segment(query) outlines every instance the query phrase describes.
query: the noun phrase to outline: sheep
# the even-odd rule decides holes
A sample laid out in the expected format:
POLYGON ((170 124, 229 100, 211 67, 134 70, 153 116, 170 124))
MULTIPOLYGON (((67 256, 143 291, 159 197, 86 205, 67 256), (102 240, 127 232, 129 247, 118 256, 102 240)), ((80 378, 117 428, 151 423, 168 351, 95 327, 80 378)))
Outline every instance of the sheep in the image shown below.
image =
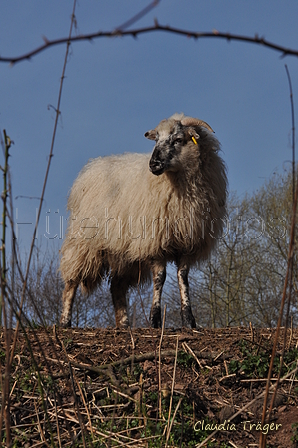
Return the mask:
POLYGON ((71 212, 65 239, 61 249, 60 271, 65 284, 62 300, 63 306, 60 323, 64 327, 71 327, 71 312, 76 291, 79 284, 84 293, 91 293, 104 277, 108 277, 115 313, 116 327, 125 328, 129 326, 126 297, 128 289, 153 278, 153 298, 150 316, 150 325, 155 328, 161 327, 161 296, 166 276, 166 266, 168 262, 175 262, 181 299, 182 327, 195 328, 196 324, 191 308, 188 277, 190 267, 207 259, 222 233, 226 214, 227 180, 225 164, 219 155, 220 145, 211 128, 206 122, 180 114, 175 114, 169 118, 161 121, 156 128, 144 133, 145 137, 156 142, 152 154, 127 153, 91 159, 79 174, 72 187, 68 201, 68 208, 71 212))

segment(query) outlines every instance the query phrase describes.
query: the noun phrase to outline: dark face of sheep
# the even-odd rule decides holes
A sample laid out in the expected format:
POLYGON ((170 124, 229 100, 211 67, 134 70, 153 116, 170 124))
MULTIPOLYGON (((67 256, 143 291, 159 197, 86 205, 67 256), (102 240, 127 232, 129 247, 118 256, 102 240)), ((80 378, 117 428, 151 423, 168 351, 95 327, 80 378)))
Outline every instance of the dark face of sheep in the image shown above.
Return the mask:
POLYGON ((149 131, 145 134, 145 137, 156 141, 149 164, 150 171, 155 175, 160 175, 167 171, 177 172, 181 166, 181 160, 183 148, 189 143, 196 146, 196 140, 199 136, 194 129, 183 125, 178 121, 174 122, 174 124, 163 121, 156 129, 149 131))

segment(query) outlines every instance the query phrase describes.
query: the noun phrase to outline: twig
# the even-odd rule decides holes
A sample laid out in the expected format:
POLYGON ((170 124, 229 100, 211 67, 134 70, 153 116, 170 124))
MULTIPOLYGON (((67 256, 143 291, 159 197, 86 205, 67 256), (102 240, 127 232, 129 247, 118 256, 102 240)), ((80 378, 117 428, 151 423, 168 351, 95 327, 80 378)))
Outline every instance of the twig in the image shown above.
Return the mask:
MULTIPOLYGON (((88 370, 92 372, 100 373, 104 373, 105 371, 117 366, 130 364, 133 359, 135 363, 145 362, 146 360, 151 361, 156 359, 156 355, 155 351, 153 352, 149 352, 138 355, 132 355, 126 358, 106 364, 101 365, 97 366, 86 364, 76 362, 72 360, 71 362, 74 367, 84 370, 88 370)), ((172 357, 176 357, 176 350, 170 349, 168 350, 163 350, 160 354, 161 358, 172 357)), ((46 359, 53 362, 58 363, 64 363, 60 358, 60 360, 52 358, 47 357, 46 359)), ((210 356, 203 356, 201 352, 195 352, 197 357, 208 358, 210 357, 212 360, 212 357, 208 354, 210 356)), ((107 375, 110 376, 110 374, 107 375)))
POLYGON ((219 381, 220 382, 228 378, 236 377, 236 374, 234 373, 232 374, 227 374, 227 375, 220 378, 219 381))
POLYGON ((57 435, 59 444, 59 448, 61 448, 62 447, 61 442, 60 433, 58 417, 58 413, 56 399, 55 387, 53 391, 54 395, 54 399, 55 411, 55 416, 57 431, 57 435))
POLYGON ((77 401, 75 389, 73 372, 72 369, 71 363, 69 360, 69 369, 72 387, 73 393, 74 402, 78 420, 82 433, 82 439, 84 448, 86 448, 86 443, 84 435, 85 426, 81 415, 77 401))
POLYGON ((73 393, 73 397, 76 411, 80 426, 82 433, 83 446, 86 448, 85 436, 84 435, 85 427, 79 407, 78 403, 77 402, 77 398, 75 389, 74 380, 74 378, 79 389, 88 417, 90 425, 90 429, 93 438, 93 429, 92 427, 90 415, 86 404, 85 399, 78 381, 76 377, 73 372, 72 365, 71 361, 70 360, 63 341, 60 341, 63 352, 66 358, 68 364, 71 381, 73 393))
MULTIPOLYGON (((182 345, 182 347, 185 347, 188 352, 192 355, 198 364, 201 369, 203 369, 203 367, 199 360, 193 351, 188 345, 186 342, 183 342, 182 345)), ((216 359, 220 356, 223 352, 221 352, 220 355, 217 356, 216 359)))
MULTIPOLYGON (((297 380, 298 382, 298 380, 295 379, 295 375, 293 375, 291 380, 290 380, 291 382, 289 390, 289 394, 291 394, 291 392, 293 385, 294 381, 296 382, 297 380)), ((298 359, 296 362, 296 368, 298 368, 298 359)))
POLYGON ((288 348, 290 351, 291 342, 292 344, 293 332, 293 315, 291 315, 291 319, 290 332, 290 337, 288 343, 288 348))
POLYGON ((47 442, 44 435, 40 422, 39 415, 36 404, 35 400, 34 402, 35 410, 36 410, 37 422, 41 438, 42 442, 49 448, 50 448, 50 446, 47 442))
MULTIPOLYGON (((137 403, 137 400, 130 395, 127 394, 120 390, 120 388, 116 386, 112 385, 110 385, 110 387, 114 392, 130 401, 134 402, 132 403, 137 403)), ((139 384, 137 387, 137 392, 139 389, 139 384)), ((120 406, 119 404, 118 406, 120 406)))
POLYGON ((238 446, 231 441, 229 440, 230 445, 235 448, 240 448, 238 446))
POLYGON ((183 400, 183 396, 182 398, 181 396, 177 404, 172 418, 171 421, 167 436, 166 445, 167 448, 167 444, 169 436, 170 435, 173 424, 178 410, 183 400))
POLYGON ((289 71, 287 65, 285 65, 285 67, 288 79, 289 84, 290 96, 291 111, 292 129, 292 145, 291 143, 292 149, 292 199, 294 202, 295 190, 295 119, 294 106, 293 95, 291 79, 289 71))
POLYGON ((254 339, 254 332, 253 327, 251 322, 249 322, 249 325, 251 333, 251 340, 253 343, 254 339))
POLYGON ((37 48, 17 57, 0 57, 0 62, 14 64, 25 60, 29 60, 34 56, 51 47, 70 42, 87 41, 91 41, 94 39, 108 37, 121 37, 130 36, 135 37, 142 34, 158 32, 164 32, 184 36, 188 38, 194 38, 195 40, 204 38, 219 39, 223 39, 229 41, 237 41, 250 43, 262 46, 280 52, 282 57, 289 56, 294 56, 298 57, 298 50, 289 48, 283 46, 269 41, 263 37, 259 37, 257 33, 255 36, 247 36, 220 32, 216 30, 205 32, 199 32, 177 28, 168 25, 164 26, 155 21, 155 25, 142 28, 138 28, 127 31, 122 31, 116 30, 104 32, 98 32, 75 36, 51 40, 45 40, 45 42, 37 48))
POLYGON ((166 304, 164 308, 163 318, 162 329, 160 338, 159 349, 158 353, 159 357, 158 377, 158 391, 159 411, 159 416, 161 419, 162 415, 162 409, 161 396, 162 392, 161 383, 161 349, 164 331, 165 322, 166 312, 166 304))
POLYGON ((173 375, 171 391, 170 403, 169 406, 168 419, 167 430, 166 443, 165 447, 167 447, 168 442, 170 434, 170 431, 172 426, 170 426, 170 419, 171 415, 172 405, 174 390, 175 381, 176 371, 177 360, 178 354, 179 336, 177 335, 176 351, 175 356, 174 368, 173 375))
POLYGON ((3 130, 4 138, 4 168, 2 168, 3 174, 3 189, 2 198, 3 202, 2 221, 2 241, 1 250, 2 254, 1 265, 1 291, 0 314, 0 325, 2 325, 2 313, 3 315, 5 334, 6 355, 5 374, 3 384, 2 402, 0 420, 0 440, 2 440, 2 422, 4 416, 6 433, 6 443, 9 447, 11 443, 10 420, 10 404, 9 383, 11 367, 11 363, 9 363, 9 355, 11 334, 8 328, 6 300, 7 287, 6 270, 6 228, 7 206, 7 198, 8 194, 7 185, 7 181, 9 166, 8 168, 9 149, 11 145, 11 140, 7 135, 5 130, 3 130))
POLYGON ((214 358, 214 363, 224 352, 224 350, 222 351, 214 358))
POLYGON ((116 28, 117 33, 123 31, 139 20, 147 14, 154 8, 157 6, 160 0, 153 0, 151 3, 144 8, 138 13, 128 20, 126 21, 121 25, 116 28))
POLYGON ((5 306, 6 280, 6 228, 7 206, 7 201, 8 191, 7 187, 8 167, 9 149, 11 145, 11 140, 3 129, 5 150, 4 155, 4 167, 2 168, 3 174, 3 189, 2 198, 3 202, 2 219, 2 231, 1 250, 2 254, 1 265, 1 292, 0 315, 0 325, 2 325, 2 311, 4 316, 4 325, 7 329, 6 313, 5 306))
POLYGON ((88 407, 82 390, 78 380, 74 374, 74 376, 75 380, 81 396, 82 397, 82 401, 83 403, 87 414, 90 427, 91 434, 93 440, 93 436, 94 434, 91 419, 90 413, 88 407))
MULTIPOLYGON (((267 381, 267 378, 252 378, 250 379, 243 379, 239 381, 241 382, 262 382, 267 381)), ((277 378, 272 377, 270 380, 271 382, 276 381, 279 379, 277 378)), ((298 381, 298 378, 297 380, 295 379, 288 379, 284 381, 298 381)))
POLYGON ((227 377, 228 375, 229 377, 229 373, 227 363, 225 359, 224 361, 224 365, 227 377))

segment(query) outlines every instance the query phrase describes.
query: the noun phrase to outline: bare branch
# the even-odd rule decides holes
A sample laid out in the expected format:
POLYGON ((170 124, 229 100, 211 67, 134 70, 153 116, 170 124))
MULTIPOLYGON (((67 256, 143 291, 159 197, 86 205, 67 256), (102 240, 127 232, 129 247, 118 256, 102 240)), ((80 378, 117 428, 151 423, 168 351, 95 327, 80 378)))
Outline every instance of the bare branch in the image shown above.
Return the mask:
POLYGON ((124 23, 121 27, 111 31, 104 32, 100 31, 95 33, 74 36, 69 39, 68 37, 52 40, 44 40, 44 44, 31 51, 30 51, 23 55, 15 57, 0 57, 0 62, 13 64, 25 60, 29 60, 34 56, 51 47, 69 42, 85 41, 83 40, 91 41, 94 39, 108 37, 121 37, 130 36, 135 37, 142 34, 162 31, 168 33, 176 34, 190 38, 198 39, 205 38, 225 39, 229 41, 240 41, 264 46, 280 53, 281 53, 281 57, 290 56, 294 56, 298 57, 298 49, 287 48, 283 46, 269 41, 257 34, 253 37, 228 33, 225 33, 214 30, 210 32, 196 32, 177 28, 169 26, 160 25, 156 19, 154 26, 147 27, 124 31, 123 28, 129 26, 128 22, 124 23))

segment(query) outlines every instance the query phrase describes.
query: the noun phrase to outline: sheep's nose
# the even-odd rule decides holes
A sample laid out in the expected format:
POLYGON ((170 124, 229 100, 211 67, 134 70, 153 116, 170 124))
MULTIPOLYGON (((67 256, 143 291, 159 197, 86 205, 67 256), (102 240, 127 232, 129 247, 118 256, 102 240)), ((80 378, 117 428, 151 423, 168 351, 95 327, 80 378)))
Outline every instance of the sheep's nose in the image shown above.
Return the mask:
POLYGON ((149 164, 149 168, 152 173, 156 175, 162 174, 164 170, 164 163, 159 160, 160 159, 155 159, 151 158, 149 164))

